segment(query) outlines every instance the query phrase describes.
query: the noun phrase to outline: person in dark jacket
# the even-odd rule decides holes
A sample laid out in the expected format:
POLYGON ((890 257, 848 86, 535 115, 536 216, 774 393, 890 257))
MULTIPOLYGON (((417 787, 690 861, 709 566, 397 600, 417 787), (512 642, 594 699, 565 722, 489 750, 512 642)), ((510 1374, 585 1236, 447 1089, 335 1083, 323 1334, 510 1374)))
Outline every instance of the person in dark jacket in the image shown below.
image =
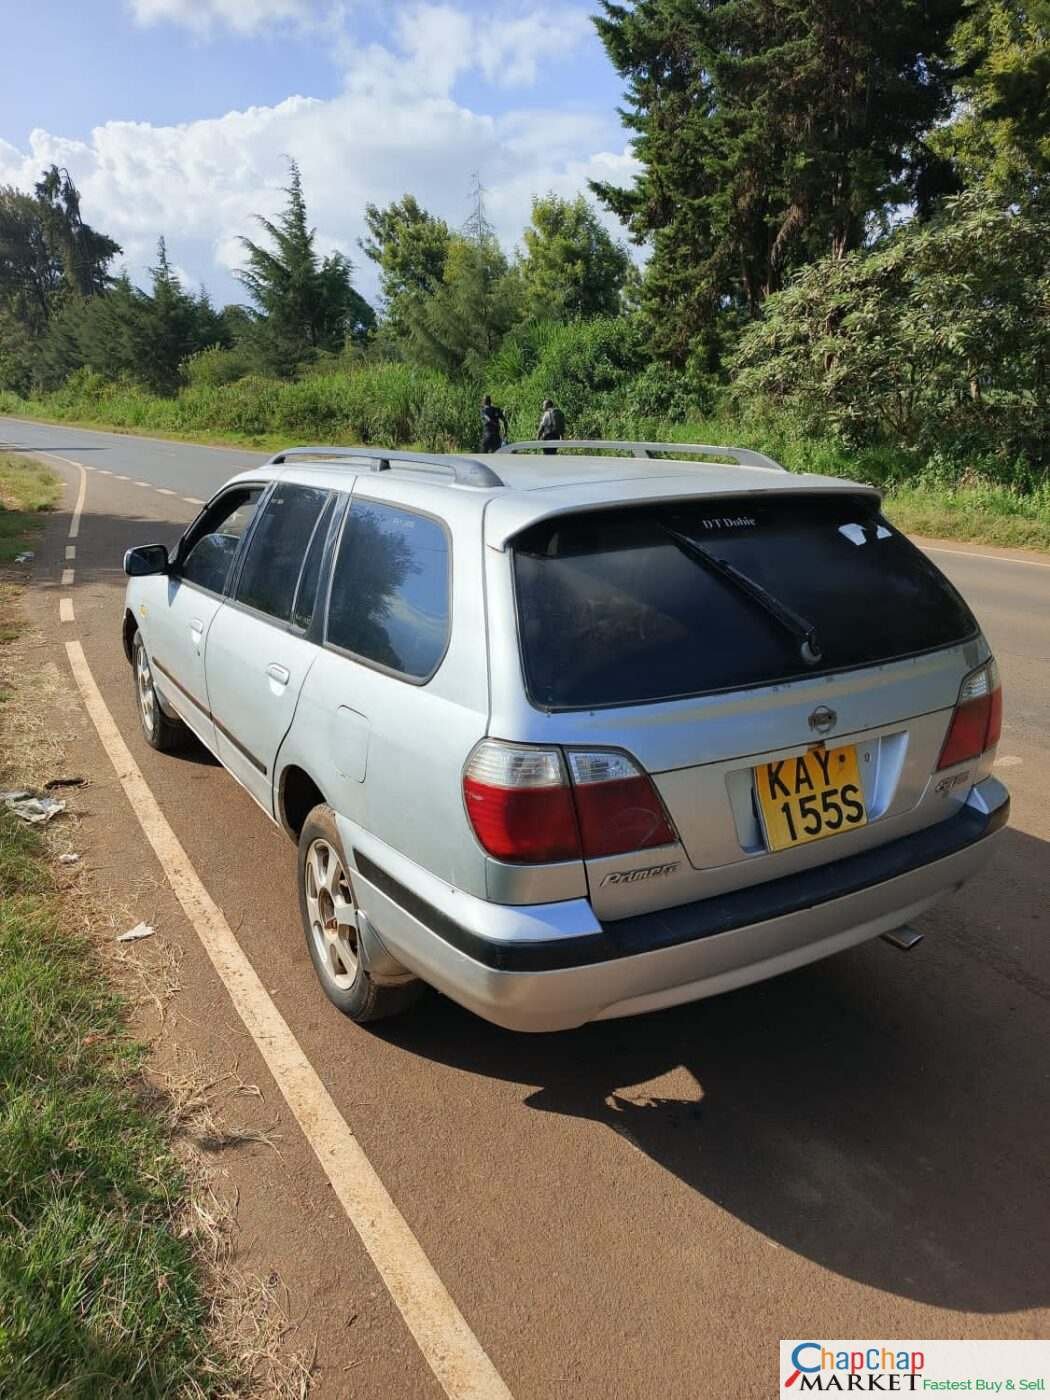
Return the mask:
POLYGON ((495 452, 499 450, 506 436, 509 436, 509 423, 502 409, 493 405, 491 396, 485 394, 481 409, 482 429, 481 452, 495 452))
MULTIPOLYGON (((540 440, 547 441, 560 440, 564 438, 566 425, 564 414, 549 398, 544 400, 542 413, 537 435, 540 440)), ((547 448, 543 450, 546 455, 556 455, 557 448, 547 448)))

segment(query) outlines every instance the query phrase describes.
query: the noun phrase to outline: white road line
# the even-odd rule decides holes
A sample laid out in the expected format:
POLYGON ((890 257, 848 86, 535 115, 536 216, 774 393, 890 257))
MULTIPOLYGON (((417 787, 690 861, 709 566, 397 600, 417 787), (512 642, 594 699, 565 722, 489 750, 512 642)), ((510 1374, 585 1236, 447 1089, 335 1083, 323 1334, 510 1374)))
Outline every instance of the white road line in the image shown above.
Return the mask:
POLYGON ((205 503, 202 499, 186 496, 182 498, 184 502, 199 506, 205 503))
POLYGON ((98 471, 100 475, 112 476, 113 474, 109 469, 103 469, 99 468, 98 471))
POLYGON ((960 556, 974 559, 1035 567, 1050 568, 1050 562, 1014 558, 1004 555, 974 552, 934 546, 918 546, 926 552, 938 552, 943 554, 960 556))
POLYGON ((143 481, 134 481, 133 484, 147 489, 150 487, 150 483, 143 481))
POLYGON ((61 598, 59 604, 59 619, 61 623, 71 623, 75 621, 73 602, 71 598, 61 598))
POLYGON ((129 481, 130 479, 128 476, 119 474, 114 474, 114 479, 122 481, 129 481))
POLYGON ((433 1373, 450 1400, 511 1400, 509 1391, 447 1291, 292 1032, 271 999, 223 915, 206 890, 143 777, 102 698, 79 641, 69 641, 65 646, 81 696, 136 816, 184 910, 346 1212, 433 1373))
POLYGON ((66 560, 73 560, 76 556, 76 546, 70 544, 65 547, 65 556, 66 560))
POLYGON ((68 535, 69 540, 75 540, 79 534, 80 522, 86 495, 87 476, 85 466, 79 462, 57 454, 48 452, 42 452, 38 455, 47 456, 77 469, 80 475, 80 484, 77 498, 71 520, 68 535))
POLYGON ((71 587, 74 582, 75 572, 73 568, 66 568, 62 570, 61 583, 61 587, 71 587))
POLYGON ((174 496, 177 494, 175 491, 165 488, 155 488, 158 494, 161 494, 169 496, 174 496))

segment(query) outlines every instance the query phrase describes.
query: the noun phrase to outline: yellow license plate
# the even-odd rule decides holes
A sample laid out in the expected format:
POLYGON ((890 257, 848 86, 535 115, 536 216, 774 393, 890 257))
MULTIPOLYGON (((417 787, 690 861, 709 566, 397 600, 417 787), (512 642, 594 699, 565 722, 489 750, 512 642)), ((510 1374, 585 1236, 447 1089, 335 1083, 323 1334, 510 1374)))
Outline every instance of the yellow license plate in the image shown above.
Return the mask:
POLYGON ((772 850, 781 850, 864 826, 867 819, 855 747, 849 745, 834 749, 814 749, 803 755, 761 765, 753 770, 768 847, 772 850))

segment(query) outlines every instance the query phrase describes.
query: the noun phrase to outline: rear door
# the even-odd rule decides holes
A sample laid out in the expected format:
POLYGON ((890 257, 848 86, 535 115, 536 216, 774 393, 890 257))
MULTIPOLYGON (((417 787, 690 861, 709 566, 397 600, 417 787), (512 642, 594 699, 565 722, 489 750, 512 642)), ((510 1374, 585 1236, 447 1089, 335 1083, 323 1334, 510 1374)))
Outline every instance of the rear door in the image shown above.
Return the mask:
POLYGON ((222 761, 269 813, 273 812, 273 765, 278 749, 291 724, 302 685, 317 655, 317 646, 307 638, 313 618, 323 547, 335 505, 335 494, 315 487, 278 482, 267 498, 249 540, 230 600, 212 623, 206 650, 207 685, 215 730, 216 750, 222 761))
POLYGON ((596 912, 607 919, 703 897, 811 867, 907 833, 950 814, 952 805, 931 781, 962 677, 982 659, 976 623, 963 601, 932 563, 880 517, 874 499, 845 493, 816 496, 761 495, 583 514, 539 524, 515 540, 513 565, 524 674, 533 709, 529 735, 573 747, 626 749, 652 777, 681 839, 680 847, 589 862, 588 877, 596 912))

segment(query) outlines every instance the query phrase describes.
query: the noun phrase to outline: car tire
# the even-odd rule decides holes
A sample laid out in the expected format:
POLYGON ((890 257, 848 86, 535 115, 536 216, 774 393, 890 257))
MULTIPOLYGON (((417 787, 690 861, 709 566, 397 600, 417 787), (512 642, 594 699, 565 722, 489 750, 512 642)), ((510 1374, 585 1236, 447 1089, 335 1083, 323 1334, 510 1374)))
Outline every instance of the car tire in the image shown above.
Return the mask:
POLYGON ((360 1025, 402 1013, 417 1001, 425 988, 419 978, 389 986, 377 983, 365 968, 358 951, 358 921, 361 915, 354 891, 352 878, 332 808, 321 804, 310 811, 299 837, 298 879, 300 909, 308 951, 325 994, 342 1013, 360 1025))
POLYGON ((132 667, 138 713, 142 730, 148 744, 157 751, 168 753, 176 751, 184 746, 188 731, 181 721, 164 713, 155 689, 151 663, 140 632, 136 631, 132 644, 132 667))

